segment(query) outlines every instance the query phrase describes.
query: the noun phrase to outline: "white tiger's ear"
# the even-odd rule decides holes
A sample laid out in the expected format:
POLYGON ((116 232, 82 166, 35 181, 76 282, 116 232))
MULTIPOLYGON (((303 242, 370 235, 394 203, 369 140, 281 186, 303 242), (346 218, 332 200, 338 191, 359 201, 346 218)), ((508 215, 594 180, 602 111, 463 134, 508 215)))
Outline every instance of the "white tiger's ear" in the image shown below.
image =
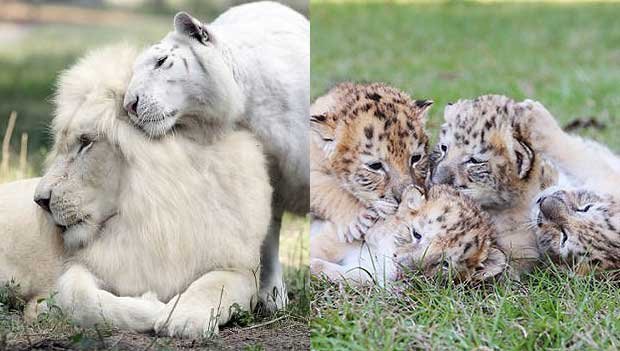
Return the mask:
POLYGON ((199 41, 200 43, 205 44, 212 39, 210 34, 207 30, 205 25, 187 13, 185 12, 180 12, 175 15, 174 20, 174 26, 177 33, 183 34, 193 38, 199 41))

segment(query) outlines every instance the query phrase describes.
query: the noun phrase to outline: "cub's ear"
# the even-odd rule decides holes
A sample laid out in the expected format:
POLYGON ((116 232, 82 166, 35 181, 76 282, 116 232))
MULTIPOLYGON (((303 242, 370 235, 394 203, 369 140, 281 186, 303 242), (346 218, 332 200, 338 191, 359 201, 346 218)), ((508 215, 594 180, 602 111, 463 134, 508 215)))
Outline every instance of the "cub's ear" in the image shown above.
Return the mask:
POLYGON ((534 153, 531 147, 526 143, 519 138, 515 137, 513 144, 513 149, 514 157, 517 173, 520 179, 523 179, 527 177, 533 165, 534 161, 534 153))
POLYGON ((195 39, 201 43, 205 44, 210 41, 212 41, 212 36, 207 30, 206 26, 192 16, 185 12, 180 12, 175 15, 174 20, 174 26, 177 33, 183 34, 195 39))
POLYGON ((407 206, 408 208, 413 210, 417 209, 422 205, 425 200, 424 190, 416 186, 411 185, 406 188, 403 195, 403 201, 407 206))
POLYGON ((431 108, 434 103, 434 101, 432 100, 427 100, 424 99, 420 100, 415 100, 414 103, 416 106, 420 114, 426 114, 430 108, 431 108))
POLYGON ((312 135, 315 141, 323 150, 326 154, 330 154, 333 150, 335 144, 336 130, 336 123, 334 119, 330 114, 326 113, 314 115, 310 115, 310 124, 312 135))
POLYGON ((492 278, 502 273, 507 267, 507 262, 506 255, 502 251, 492 245, 489 249, 488 255, 485 261, 483 261, 476 271, 474 275, 474 280, 483 281, 487 279, 492 278))

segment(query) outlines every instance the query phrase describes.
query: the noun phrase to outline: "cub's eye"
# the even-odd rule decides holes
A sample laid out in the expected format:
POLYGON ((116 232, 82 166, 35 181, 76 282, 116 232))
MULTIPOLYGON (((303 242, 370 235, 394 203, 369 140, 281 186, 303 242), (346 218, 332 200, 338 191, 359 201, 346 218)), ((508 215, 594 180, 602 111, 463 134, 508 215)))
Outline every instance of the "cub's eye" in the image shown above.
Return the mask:
POLYGON ((440 145, 440 150, 444 153, 446 153, 448 149, 447 145, 443 144, 440 145))
POLYGON ((472 157, 469 158, 466 162, 466 163, 475 164, 482 164, 485 162, 480 160, 479 160, 472 156, 472 157))
POLYGON ((416 155, 412 155, 411 158, 410 165, 412 166, 414 165, 421 160, 422 156, 421 154, 414 154, 416 155))
POLYGON ((322 138, 323 141, 328 142, 333 142, 334 140, 335 139, 327 138, 322 138))
POLYGON ((160 67, 164 64, 168 57, 169 56, 165 56, 157 60, 156 64, 155 65, 155 69, 156 69, 160 67))
POLYGON ((561 228, 561 235, 562 233, 561 242, 561 247, 564 247, 568 239, 568 236, 564 228, 561 228))
POLYGON ((414 229, 411 230, 413 238, 417 240, 420 240, 422 237, 423 236, 414 229))
POLYGON ((380 162, 374 162, 369 164, 366 166, 372 170, 378 171, 383 169, 383 164, 380 162))
POLYGON ((80 147, 78 152, 81 153, 85 151, 90 148, 93 144, 94 141, 88 136, 86 135, 81 135, 79 138, 80 147))
POLYGON ((590 205, 589 203, 588 205, 582 208, 579 208, 575 210, 578 212, 588 212, 592 207, 591 203, 590 205))
POLYGON ((448 260, 444 260, 442 263, 442 267, 445 269, 449 269, 450 267, 450 262, 448 260))

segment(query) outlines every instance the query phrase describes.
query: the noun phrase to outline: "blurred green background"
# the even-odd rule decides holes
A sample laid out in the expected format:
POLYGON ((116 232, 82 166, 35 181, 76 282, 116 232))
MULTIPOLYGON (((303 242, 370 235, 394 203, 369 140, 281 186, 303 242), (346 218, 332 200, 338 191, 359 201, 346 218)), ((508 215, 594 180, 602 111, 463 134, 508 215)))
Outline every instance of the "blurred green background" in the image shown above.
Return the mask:
MULTIPOLYGON (((22 133, 28 133, 28 164, 27 175, 40 173, 41 165, 51 141, 47 128, 52 115, 51 99, 58 73, 67 68, 89 49, 108 44, 124 41, 144 46, 160 39, 172 28, 172 18, 177 11, 184 10, 205 22, 209 22, 226 9, 246 1, 232 0, 92 0, 12 1, 0 1, 0 138, 5 135, 10 112, 17 111, 17 122, 11 138, 11 151, 13 155, 19 154, 22 133)), ((286 0, 282 2, 307 15, 307 0, 286 0)), ((0 176, 0 180, 9 180, 25 176, 19 172, 13 172, 9 175, 0 176)), ((14 156, 10 165, 17 167, 18 157, 14 156)))
POLYGON ((383 81, 404 90, 416 98, 429 98, 434 100, 429 126, 433 132, 441 122, 445 105, 460 98, 470 98, 489 93, 505 94, 516 99, 532 98, 540 101, 565 124, 576 118, 595 118, 608 127, 603 130, 591 129, 582 133, 604 142, 620 152, 620 139, 617 132, 620 127, 620 6, 614 3, 570 2, 555 1, 542 3, 476 2, 449 1, 445 2, 418 2, 393 4, 311 1, 312 41, 311 85, 313 100, 339 81, 383 81))

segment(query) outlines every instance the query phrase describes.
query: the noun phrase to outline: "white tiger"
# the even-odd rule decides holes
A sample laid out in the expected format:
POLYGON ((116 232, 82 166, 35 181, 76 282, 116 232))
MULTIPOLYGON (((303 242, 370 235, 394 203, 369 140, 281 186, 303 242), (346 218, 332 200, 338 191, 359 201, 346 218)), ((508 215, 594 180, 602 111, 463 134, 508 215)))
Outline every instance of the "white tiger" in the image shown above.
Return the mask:
POLYGON ((134 123, 151 137, 158 137, 171 132, 210 142, 225 134, 227 130, 236 127, 249 129, 260 139, 271 159, 271 179, 275 190, 270 231, 262 249, 261 297, 269 309, 281 308, 287 302, 278 255, 279 233, 283 210, 301 214, 307 213, 309 204, 308 116, 309 112, 309 21, 298 13, 280 4, 264 1, 232 7, 207 26, 184 12, 175 15, 174 29, 158 43, 145 50, 135 62, 133 77, 124 101, 124 105, 134 123))

